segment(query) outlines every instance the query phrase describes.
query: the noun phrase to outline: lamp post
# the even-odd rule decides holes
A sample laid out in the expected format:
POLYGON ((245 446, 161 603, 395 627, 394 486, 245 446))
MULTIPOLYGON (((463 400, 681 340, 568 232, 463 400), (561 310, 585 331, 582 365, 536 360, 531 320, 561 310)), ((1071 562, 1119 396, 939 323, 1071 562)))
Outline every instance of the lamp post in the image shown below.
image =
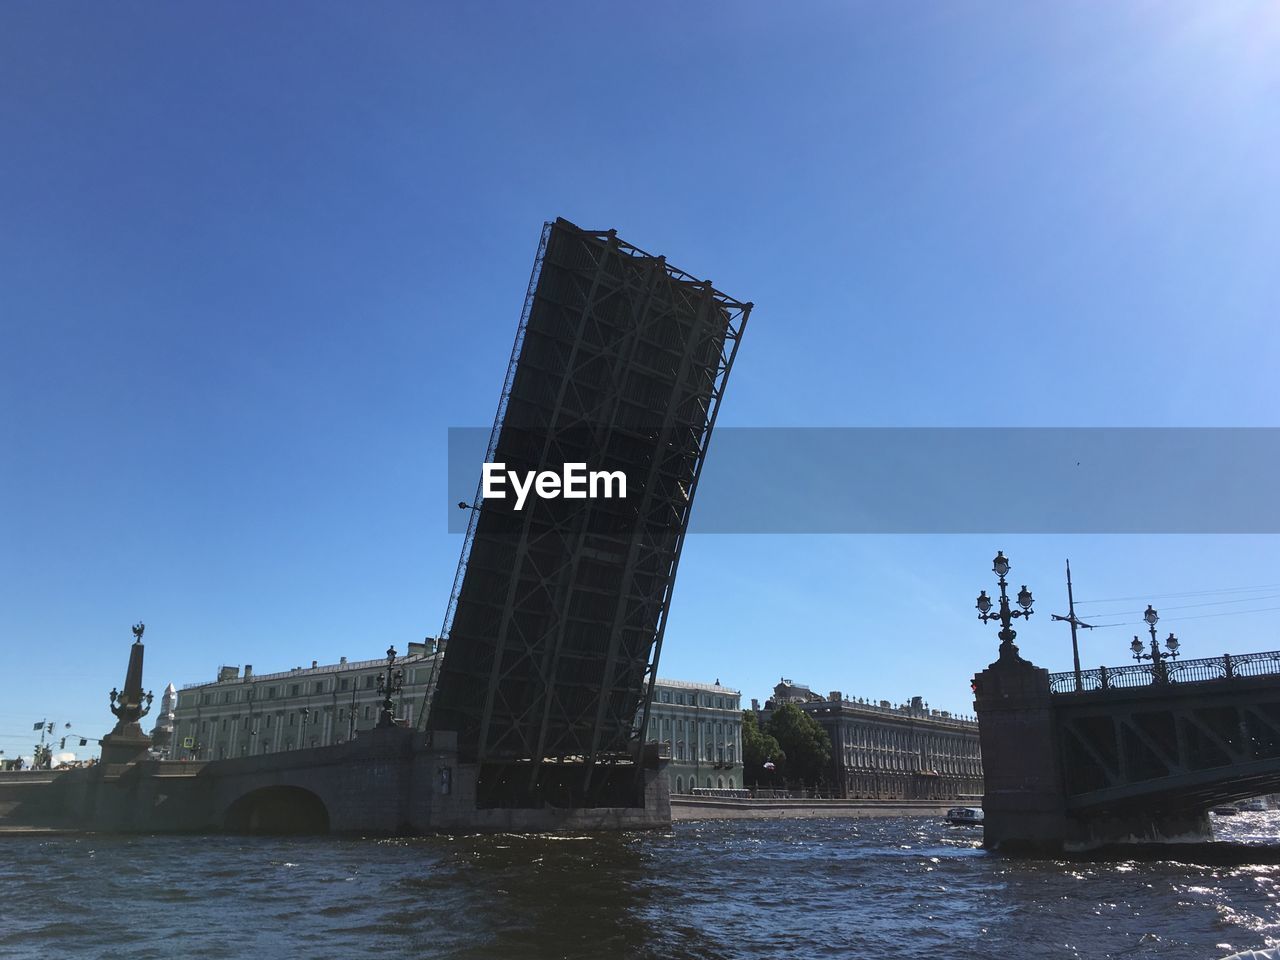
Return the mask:
POLYGON ((353 680, 351 687, 352 692, 348 720, 348 740, 354 740, 356 735, 357 713, 358 708, 357 699, 357 692, 358 684, 353 680))
POLYGON ((299 748, 306 748, 306 733, 310 715, 310 710, 309 706, 305 706, 299 709, 302 718, 301 731, 299 742, 299 748))
POLYGON ((394 697, 401 692, 403 684, 403 670, 394 668, 396 653, 394 646, 388 648, 387 655, 387 672, 378 675, 378 692, 384 694, 383 704, 376 727, 383 728, 395 726, 394 709, 394 697))
POLYGON ((1019 617, 1028 618, 1034 613, 1032 609, 1033 596, 1024 583, 1015 599, 1021 609, 1012 610, 1008 601, 1006 575, 1012 566, 1000 550, 993 562, 993 571, 997 574, 1000 591, 1000 604, 998 612, 992 612, 993 602, 985 590, 981 591, 976 604, 979 619, 985 623, 994 619, 999 620, 1002 627, 998 635, 1000 640, 999 657, 1001 661, 1019 661, 1018 649, 1013 642, 1017 634, 1012 628, 1012 620, 1019 617))
POLYGON ((1151 638, 1150 645, 1150 653, 1145 653, 1142 641, 1135 635, 1130 646, 1133 658, 1138 661, 1147 660, 1152 661, 1153 681, 1157 683, 1169 683, 1167 660, 1179 657, 1179 642, 1175 635, 1171 632, 1165 642, 1166 651, 1160 651, 1156 637, 1156 624, 1159 619, 1157 611, 1149 604, 1144 614, 1144 619, 1148 625, 1151 638))

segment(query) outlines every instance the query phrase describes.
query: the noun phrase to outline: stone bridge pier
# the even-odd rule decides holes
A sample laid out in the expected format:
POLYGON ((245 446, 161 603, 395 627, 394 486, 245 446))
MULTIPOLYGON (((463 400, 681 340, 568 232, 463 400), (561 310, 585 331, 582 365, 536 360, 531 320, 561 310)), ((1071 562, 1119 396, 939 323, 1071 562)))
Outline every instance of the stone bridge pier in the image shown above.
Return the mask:
POLYGON ((1062 787, 1062 769, 1055 743, 1048 672, 1014 654, 996 661, 974 678, 975 712, 978 718, 984 777, 984 847, 1014 853, 1059 852, 1065 842, 1067 831, 1065 799, 1062 787))

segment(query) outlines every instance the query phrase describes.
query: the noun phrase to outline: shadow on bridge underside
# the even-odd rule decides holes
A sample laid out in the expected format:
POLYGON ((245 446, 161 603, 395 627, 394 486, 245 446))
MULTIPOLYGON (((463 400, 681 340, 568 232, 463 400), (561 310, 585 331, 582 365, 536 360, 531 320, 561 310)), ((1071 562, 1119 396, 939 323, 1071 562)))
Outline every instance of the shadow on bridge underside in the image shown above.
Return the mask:
POLYGON ((325 834, 329 832, 329 812, 320 798, 310 791, 295 786, 273 786, 252 791, 236 800, 227 810, 224 827, 228 833, 282 835, 306 835, 325 834))

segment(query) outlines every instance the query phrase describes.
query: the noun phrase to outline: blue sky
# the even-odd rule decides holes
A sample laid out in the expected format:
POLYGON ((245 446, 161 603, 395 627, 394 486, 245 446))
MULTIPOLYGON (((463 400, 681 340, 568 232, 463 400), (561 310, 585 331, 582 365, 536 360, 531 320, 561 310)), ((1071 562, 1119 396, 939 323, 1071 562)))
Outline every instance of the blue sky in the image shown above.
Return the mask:
MULTIPOLYGON (((210 680, 223 662, 266 670, 373 655, 438 631, 461 541, 444 524, 446 428, 491 422, 542 221, 561 215, 587 228, 608 228, 755 306, 720 421, 733 426, 1275 426, 1280 169, 1280 9, 1272 3, 399 4, 4 4, 0 21, 0 664, 10 687, 0 714, 0 749, 29 750, 31 723, 46 716, 95 735, 110 728, 106 691, 123 680, 131 622, 148 622, 148 684, 210 680)), ((1027 656, 1058 670, 1071 660, 1066 632, 1046 617, 1065 608, 1062 561, 1070 555, 1081 599, 1211 593, 1159 601, 1189 656, 1274 647, 1280 547, 1273 536, 1008 536, 993 515, 990 536, 697 536, 686 546, 662 663, 664 676, 722 680, 760 698, 780 676, 895 702, 918 692, 936 706, 968 710, 968 676, 995 656, 994 630, 975 622, 972 598, 993 584, 989 559, 1002 547, 1041 602, 1019 639, 1027 656), (1251 609, 1257 614, 1182 621, 1178 618, 1251 609)), ((1123 662, 1129 628, 1086 635, 1085 662, 1123 662)), ((1116 484, 1142 484, 1144 462, 1114 461, 1116 484)), ((1142 610, 1141 601, 1084 610, 1142 610)))

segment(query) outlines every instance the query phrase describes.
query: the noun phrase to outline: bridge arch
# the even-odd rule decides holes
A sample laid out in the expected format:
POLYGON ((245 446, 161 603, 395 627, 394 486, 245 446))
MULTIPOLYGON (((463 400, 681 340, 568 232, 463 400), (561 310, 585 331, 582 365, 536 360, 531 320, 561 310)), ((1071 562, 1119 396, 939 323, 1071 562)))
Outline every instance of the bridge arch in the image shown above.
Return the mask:
POLYGON ((223 819, 223 827, 227 832, 250 834, 300 835, 329 833, 330 825, 329 813, 324 803, 315 793, 297 786, 276 785, 253 790, 243 795, 229 806, 223 819))

